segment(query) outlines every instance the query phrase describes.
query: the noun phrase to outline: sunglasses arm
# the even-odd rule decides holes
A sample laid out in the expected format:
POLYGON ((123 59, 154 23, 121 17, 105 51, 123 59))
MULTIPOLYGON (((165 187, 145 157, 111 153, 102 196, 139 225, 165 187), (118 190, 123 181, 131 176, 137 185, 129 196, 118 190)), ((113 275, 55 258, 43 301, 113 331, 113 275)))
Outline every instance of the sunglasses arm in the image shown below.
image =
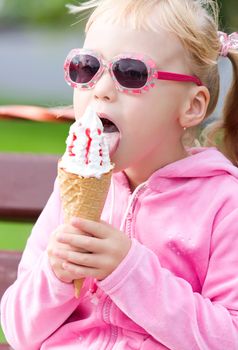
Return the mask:
POLYGON ((160 80, 167 80, 183 82, 192 82, 198 85, 198 86, 202 86, 203 85, 200 79, 195 76, 186 75, 175 73, 158 71, 157 73, 157 77, 156 78, 160 80))

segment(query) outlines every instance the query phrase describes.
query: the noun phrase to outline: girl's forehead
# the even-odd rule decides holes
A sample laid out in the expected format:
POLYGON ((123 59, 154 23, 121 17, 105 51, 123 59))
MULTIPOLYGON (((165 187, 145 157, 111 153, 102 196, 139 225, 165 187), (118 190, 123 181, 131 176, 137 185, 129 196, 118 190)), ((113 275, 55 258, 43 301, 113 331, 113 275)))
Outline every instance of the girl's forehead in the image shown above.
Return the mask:
POLYGON ((180 56, 184 57, 184 48, 178 37, 162 28, 158 28, 156 32, 151 29, 135 29, 110 21, 106 21, 103 19, 99 18, 91 24, 86 35, 84 46, 85 48, 99 51, 103 55, 105 59, 109 59, 123 52, 130 52, 143 54, 153 58, 158 65, 164 65, 165 61, 168 64, 176 58, 180 56))

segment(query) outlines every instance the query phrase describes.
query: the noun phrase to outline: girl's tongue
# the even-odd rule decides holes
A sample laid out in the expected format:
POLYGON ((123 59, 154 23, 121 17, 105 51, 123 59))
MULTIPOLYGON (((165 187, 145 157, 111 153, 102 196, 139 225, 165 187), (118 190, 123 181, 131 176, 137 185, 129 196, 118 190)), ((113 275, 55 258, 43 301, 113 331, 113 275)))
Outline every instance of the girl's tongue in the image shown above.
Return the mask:
POLYGON ((113 132, 105 132, 104 130, 104 136, 108 145, 109 149, 110 159, 116 151, 119 144, 120 139, 120 135, 119 131, 113 132))
POLYGON ((116 125, 106 118, 101 118, 102 124, 103 122, 104 132, 104 136, 108 145, 109 149, 110 157, 114 154, 119 144, 120 138, 120 133, 116 125))

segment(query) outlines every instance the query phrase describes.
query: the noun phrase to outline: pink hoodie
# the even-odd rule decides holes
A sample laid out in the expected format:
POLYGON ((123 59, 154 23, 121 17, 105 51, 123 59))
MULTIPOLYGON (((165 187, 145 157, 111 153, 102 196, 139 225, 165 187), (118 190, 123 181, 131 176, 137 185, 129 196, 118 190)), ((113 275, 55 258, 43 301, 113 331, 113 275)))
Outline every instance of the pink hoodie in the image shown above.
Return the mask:
POLYGON ((17 350, 71 350, 136 349, 151 350, 155 349, 188 350, 238 350, 238 186, 238 170, 215 149, 197 149, 191 151, 191 156, 167 166, 157 171, 131 195, 126 177, 123 173, 115 174, 103 214, 103 219, 122 229, 132 240, 132 247, 125 259, 111 275, 97 284, 97 288, 91 289, 92 281, 86 278, 80 300, 75 299, 72 285, 63 283, 56 278, 48 263, 46 248, 49 236, 62 220, 62 215, 57 182, 52 195, 37 222, 27 243, 20 266, 17 281, 6 291, 1 304, 2 325, 9 343, 17 350))

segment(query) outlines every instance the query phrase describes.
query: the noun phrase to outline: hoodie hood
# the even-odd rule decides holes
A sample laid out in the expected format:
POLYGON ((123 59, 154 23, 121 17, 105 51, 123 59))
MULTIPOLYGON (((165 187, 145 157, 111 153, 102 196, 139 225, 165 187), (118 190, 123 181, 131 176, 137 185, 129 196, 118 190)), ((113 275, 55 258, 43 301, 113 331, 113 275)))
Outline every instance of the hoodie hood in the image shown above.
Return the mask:
POLYGON ((230 174, 238 180, 238 168, 233 165, 224 155, 215 148, 193 148, 188 150, 189 156, 185 158, 168 165, 162 168, 157 171, 150 177, 148 181, 148 185, 155 190, 159 186, 161 189, 161 183, 167 183, 175 180, 184 182, 185 179, 200 178, 205 178, 230 174))
MULTIPOLYGON (((238 168, 233 165, 222 153, 215 148, 211 147, 207 148, 203 147, 187 149, 188 155, 187 157, 167 165, 154 172, 145 183, 150 188, 154 191, 164 192, 170 187, 176 187, 183 184, 189 180, 201 180, 208 178, 220 177, 223 175, 230 175, 238 180, 238 168)), ((123 186, 129 191, 129 186, 128 179, 124 172, 118 172, 120 173, 115 173, 113 177, 115 181, 123 186)), ((138 187, 144 186, 142 184, 138 187)))

